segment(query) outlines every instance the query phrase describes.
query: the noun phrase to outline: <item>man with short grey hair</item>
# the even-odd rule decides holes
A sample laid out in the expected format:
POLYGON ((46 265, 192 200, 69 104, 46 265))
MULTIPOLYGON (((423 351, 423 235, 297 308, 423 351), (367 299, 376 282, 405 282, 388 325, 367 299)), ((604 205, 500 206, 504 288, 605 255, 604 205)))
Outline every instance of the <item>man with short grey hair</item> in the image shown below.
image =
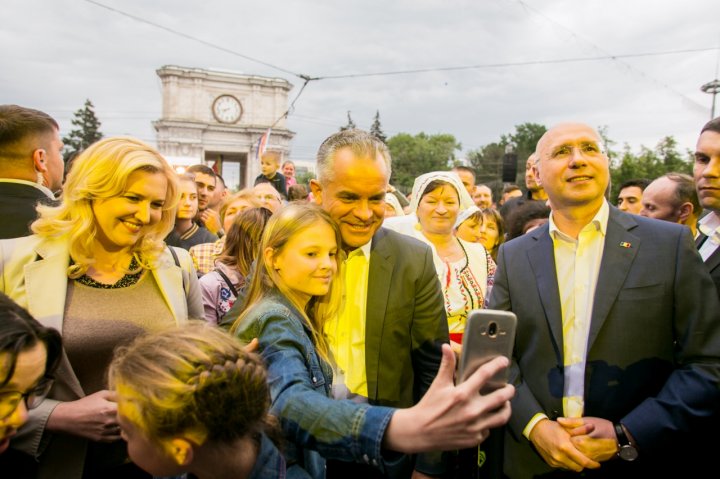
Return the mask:
MULTIPOLYGON (((397 407, 409 407, 418 402, 433 380, 441 360, 440 344, 448 341, 448 328, 440 286, 429 247, 414 239, 381 227, 385 211, 385 196, 391 173, 390 154, 385 144, 366 132, 359 130, 347 130, 333 135, 323 142, 317 156, 317 179, 310 182, 315 201, 337 221, 347 256, 341 271, 346 297, 345 306, 336 319, 324 328, 341 376, 340 380, 345 397, 372 404, 397 407)), ((419 456, 415 466, 407 455, 386 468, 387 476, 382 476, 377 470, 356 464, 328 462, 328 477, 359 478, 387 477, 408 478, 413 467, 419 472, 438 475, 444 472, 439 455, 419 456)))
POLYGON ((644 190, 642 196, 642 208, 639 215, 685 225, 691 230, 693 238, 697 238, 697 222, 702 209, 698 200, 695 183, 692 177, 686 174, 671 172, 660 177, 651 182, 644 190))
POLYGON ((63 143, 59 135, 59 127, 56 121, 44 112, 15 105, 0 105, 0 217, 4 219, 0 225, 0 239, 24 236, 32 233, 29 226, 37 217, 35 206, 39 203, 53 203, 55 199, 54 192, 61 190, 64 170, 64 164, 62 156, 63 143))

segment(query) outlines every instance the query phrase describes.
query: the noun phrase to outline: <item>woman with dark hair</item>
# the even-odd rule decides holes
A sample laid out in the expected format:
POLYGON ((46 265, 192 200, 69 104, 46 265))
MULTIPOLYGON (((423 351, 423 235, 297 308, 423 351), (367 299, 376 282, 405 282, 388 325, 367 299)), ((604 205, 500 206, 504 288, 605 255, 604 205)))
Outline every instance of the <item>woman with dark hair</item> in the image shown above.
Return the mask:
POLYGON ((482 209, 483 221, 480 230, 480 242, 490 254, 495 261, 500 246, 505 240, 505 223, 502 216, 498 210, 493 208, 482 209))
POLYGON ((9 446, 10 439, 28 419, 28 410, 34 408, 42 402, 52 386, 54 373, 61 355, 61 336, 56 330, 44 327, 27 312, 4 294, 0 292, 0 453, 4 452, 9 446))
POLYGON ((512 210, 507 219, 507 241, 514 239, 548 222, 549 217, 551 210, 544 202, 540 201, 526 200, 524 203, 520 204, 512 210))
POLYGON ((233 305, 238 295, 238 291, 244 288, 253 262, 257 256, 260 241, 266 224, 272 213, 268 208, 260 207, 247 209, 236 216, 226 235, 224 249, 215 261, 215 269, 207 274, 200 278, 205 318, 211 324, 218 325, 233 305))

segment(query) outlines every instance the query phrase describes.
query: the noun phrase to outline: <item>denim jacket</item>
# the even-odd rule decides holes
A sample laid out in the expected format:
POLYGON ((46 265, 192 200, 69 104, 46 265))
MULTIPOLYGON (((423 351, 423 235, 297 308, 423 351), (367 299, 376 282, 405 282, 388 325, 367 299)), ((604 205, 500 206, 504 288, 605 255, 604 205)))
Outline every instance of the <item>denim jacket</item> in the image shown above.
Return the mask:
POLYGON ((271 413, 279 418, 284 435, 288 442, 285 446, 288 471, 288 478, 299 477, 325 478, 325 458, 370 464, 384 471, 385 463, 381 452, 382 439, 395 409, 358 403, 347 400, 331 399, 332 371, 329 365, 320 358, 311 339, 311 333, 302 315, 282 294, 275 290, 272 294, 254 305, 237 330, 236 335, 246 342, 258 337, 260 352, 266 363, 272 399, 271 413))

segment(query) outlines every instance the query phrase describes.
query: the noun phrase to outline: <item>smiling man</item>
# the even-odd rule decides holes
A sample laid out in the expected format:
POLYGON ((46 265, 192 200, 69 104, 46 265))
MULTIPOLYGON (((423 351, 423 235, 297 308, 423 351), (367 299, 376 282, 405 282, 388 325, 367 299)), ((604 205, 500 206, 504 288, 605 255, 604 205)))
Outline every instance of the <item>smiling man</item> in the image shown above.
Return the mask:
POLYGON ((500 247, 490 308, 511 310, 519 317, 511 379, 517 390, 505 445, 505 473, 509 478, 546 477, 573 477, 568 471, 585 471, 587 477, 649 477, 686 473, 707 463, 707 457, 696 455, 686 461, 691 451, 709 441, 704 424, 716 414, 720 397, 720 333, 719 306, 711 280, 696 251, 688 227, 627 214, 609 206, 604 196, 609 180, 608 159, 598 133, 587 125, 573 123, 554 126, 537 143, 536 177, 553 205, 549 223, 500 247))
MULTIPOLYGON (((324 328, 345 388, 337 388, 336 397, 349 397, 357 401, 396 407, 407 407, 417 403, 431 383, 440 363, 440 343, 448 341, 448 329, 440 286, 429 247, 416 240, 381 227, 385 210, 385 196, 391 174, 390 154, 385 144, 362 130, 347 130, 333 135, 323 142, 316 157, 318 178, 310 183, 315 200, 339 223, 343 244, 348 256, 342 267, 346 298, 345 305, 338 318, 324 328)), ((329 461, 328 477, 361 478, 384 477, 376 469, 354 464, 329 461)), ((403 456, 392 467, 386 467, 387 477, 409 477, 413 466, 411 457, 403 456)), ((443 472, 438 457, 419 456, 414 469, 430 474, 443 472)))

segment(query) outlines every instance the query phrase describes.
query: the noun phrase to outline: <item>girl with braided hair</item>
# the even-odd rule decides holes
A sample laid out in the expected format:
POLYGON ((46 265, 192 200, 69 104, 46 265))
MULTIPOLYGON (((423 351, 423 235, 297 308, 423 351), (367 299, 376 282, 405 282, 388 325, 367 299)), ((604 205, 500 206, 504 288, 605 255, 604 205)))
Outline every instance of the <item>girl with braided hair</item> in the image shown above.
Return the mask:
POLYGON ((118 351, 109 371, 109 381, 118 398, 118 418, 130 457, 139 466, 156 476, 268 479, 285 477, 285 461, 270 437, 277 438, 276 422, 268 414, 270 400, 266 371, 259 357, 244 350, 239 342, 223 331, 205 324, 192 322, 184 327, 148 334, 118 351))

